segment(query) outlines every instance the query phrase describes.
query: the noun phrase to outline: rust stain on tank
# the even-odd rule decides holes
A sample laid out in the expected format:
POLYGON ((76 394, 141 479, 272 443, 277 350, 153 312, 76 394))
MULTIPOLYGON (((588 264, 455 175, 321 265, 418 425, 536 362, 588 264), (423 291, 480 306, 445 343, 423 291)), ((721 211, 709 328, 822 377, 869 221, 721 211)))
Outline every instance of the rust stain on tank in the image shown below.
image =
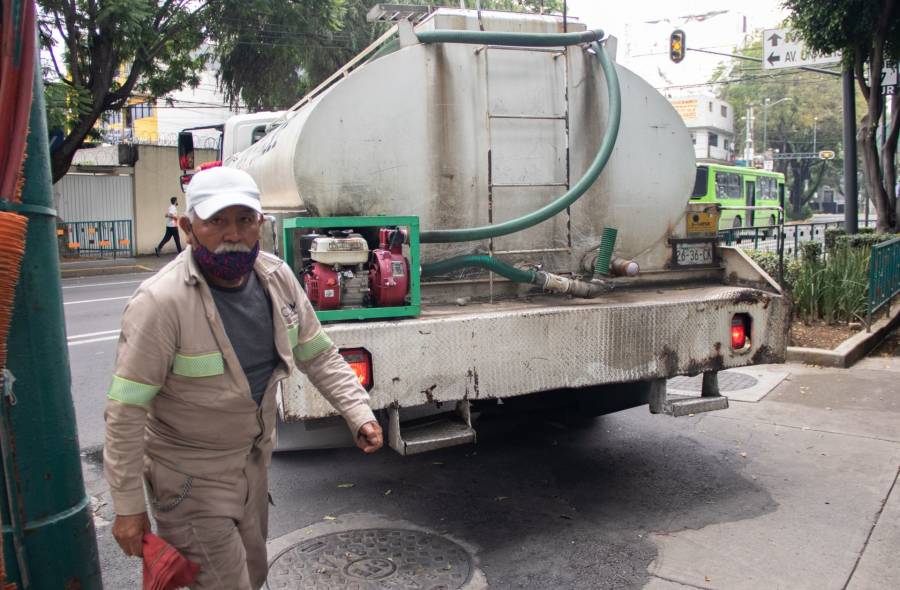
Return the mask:
POLYGON ((678 370, 678 356, 676 352, 667 346, 665 346, 659 358, 660 363, 664 370, 666 376, 671 377, 676 375, 678 370))
POLYGON ((433 397, 433 393, 437 386, 437 384, 434 384, 420 392, 425 395, 428 402, 433 404, 434 400, 433 397))

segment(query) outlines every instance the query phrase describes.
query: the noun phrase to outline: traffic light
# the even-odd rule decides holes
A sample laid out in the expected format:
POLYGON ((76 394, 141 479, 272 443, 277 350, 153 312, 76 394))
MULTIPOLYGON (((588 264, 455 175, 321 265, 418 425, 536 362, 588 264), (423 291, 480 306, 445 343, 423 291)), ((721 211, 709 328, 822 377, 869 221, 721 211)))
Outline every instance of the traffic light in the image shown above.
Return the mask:
POLYGON ((670 34, 669 51, 669 58, 675 63, 679 63, 684 59, 686 48, 685 44, 686 38, 685 32, 680 29, 676 29, 670 34))

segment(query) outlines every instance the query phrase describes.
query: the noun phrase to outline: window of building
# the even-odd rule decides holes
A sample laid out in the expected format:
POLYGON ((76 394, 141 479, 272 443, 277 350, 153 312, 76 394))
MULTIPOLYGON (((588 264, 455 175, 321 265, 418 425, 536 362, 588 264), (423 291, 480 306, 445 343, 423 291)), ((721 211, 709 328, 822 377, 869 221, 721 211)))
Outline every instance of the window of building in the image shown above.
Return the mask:
POLYGON ((721 116, 723 117, 727 117, 727 107, 726 105, 722 105, 721 108, 721 116))
POLYGON ((708 136, 708 143, 710 146, 717 147, 718 145, 718 135, 714 133, 709 133, 708 136))
POLYGON ((148 103, 141 103, 139 104, 129 106, 130 115, 132 120, 137 120, 154 116, 154 108, 152 104, 148 103))
POLYGON ((713 103, 711 102, 709 102, 708 105, 709 112, 713 112, 713 103))
POLYGON ((692 144, 696 145, 697 141, 696 135, 695 133, 691 133, 692 144))

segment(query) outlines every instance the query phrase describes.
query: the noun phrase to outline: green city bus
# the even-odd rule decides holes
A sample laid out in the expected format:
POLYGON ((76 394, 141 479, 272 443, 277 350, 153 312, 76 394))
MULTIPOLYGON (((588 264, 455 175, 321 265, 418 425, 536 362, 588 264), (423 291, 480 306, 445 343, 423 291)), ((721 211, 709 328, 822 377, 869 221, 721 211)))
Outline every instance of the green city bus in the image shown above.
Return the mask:
MULTIPOLYGON (((694 187, 690 198, 691 202, 704 202, 715 203, 725 206, 783 206, 785 194, 785 181, 783 173, 769 172, 761 169, 705 163, 698 163, 694 187)), ((746 227, 773 226, 777 224, 778 213, 774 210, 738 210, 734 211, 724 210, 721 215, 719 225, 720 229, 746 227)))

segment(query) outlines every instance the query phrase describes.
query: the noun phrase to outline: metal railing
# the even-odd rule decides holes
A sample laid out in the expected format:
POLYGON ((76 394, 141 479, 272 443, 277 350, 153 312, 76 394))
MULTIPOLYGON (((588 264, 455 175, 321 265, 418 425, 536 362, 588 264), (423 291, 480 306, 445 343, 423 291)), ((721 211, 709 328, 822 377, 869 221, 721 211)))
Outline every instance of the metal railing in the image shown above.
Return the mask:
MULTIPOLYGON (((737 246, 748 249, 774 252, 778 252, 778 226, 770 226, 744 227, 719 230, 718 234, 720 243, 731 246, 737 246)), ((800 256, 801 247, 803 243, 816 241, 824 245, 826 229, 843 229, 844 221, 829 222, 797 223, 785 224, 781 237, 784 241, 784 255, 796 258, 800 256)), ((874 219, 867 223, 860 221, 860 227, 872 227, 876 224, 874 219)))
POLYGON ((886 304, 889 312, 892 297, 900 292, 900 237, 874 245, 871 250, 869 269, 867 328, 870 328, 873 314, 886 304))
POLYGON ((134 250, 131 220, 105 220, 101 221, 83 221, 57 222, 57 239, 60 257, 101 257, 110 256, 114 258, 121 256, 133 256, 134 250))

